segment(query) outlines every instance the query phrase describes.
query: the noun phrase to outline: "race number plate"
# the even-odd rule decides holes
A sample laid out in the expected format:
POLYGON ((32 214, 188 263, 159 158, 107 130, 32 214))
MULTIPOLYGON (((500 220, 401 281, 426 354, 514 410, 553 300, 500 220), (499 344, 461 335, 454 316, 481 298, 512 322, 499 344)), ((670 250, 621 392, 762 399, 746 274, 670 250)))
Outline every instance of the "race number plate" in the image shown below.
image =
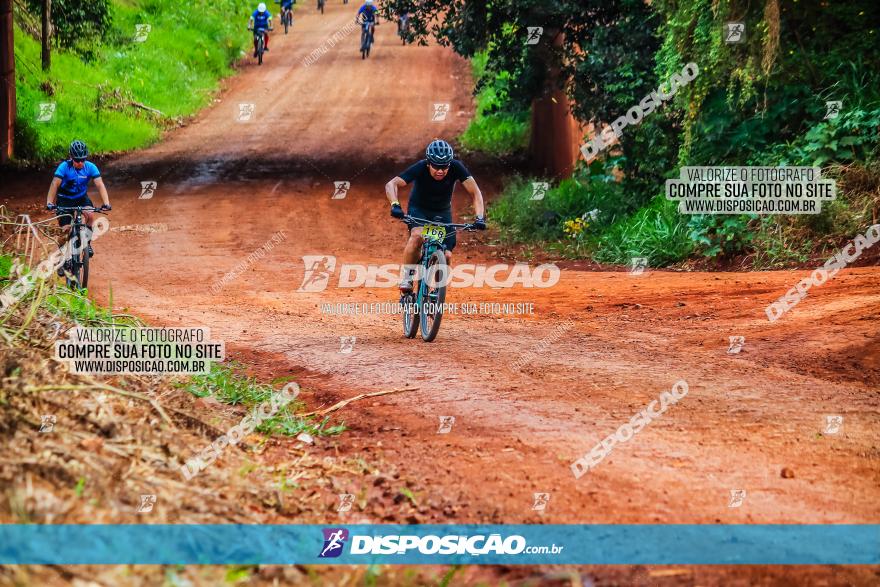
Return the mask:
POLYGON ((422 234, 423 238, 427 240, 433 240, 440 241, 444 240, 446 235, 446 231, 445 227, 441 226, 433 225, 427 225, 423 227, 422 234))

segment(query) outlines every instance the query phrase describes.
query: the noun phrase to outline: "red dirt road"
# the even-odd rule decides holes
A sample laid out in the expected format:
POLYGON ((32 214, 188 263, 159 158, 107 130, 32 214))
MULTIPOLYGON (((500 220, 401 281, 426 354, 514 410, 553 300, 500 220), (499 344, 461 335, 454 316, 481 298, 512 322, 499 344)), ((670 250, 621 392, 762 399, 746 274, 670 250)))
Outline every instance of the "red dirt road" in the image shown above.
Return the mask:
MULTIPOLYGON (((104 171, 114 204, 112 226, 167 223, 166 232, 112 232, 96 244, 91 291, 106 304, 112 286, 113 303, 161 325, 208 326, 234 356, 268 378, 299 374, 308 404, 314 409, 360 393, 411 386, 417 389, 353 404, 337 414, 352 429, 340 438, 319 441, 316 450, 375 452, 422 481, 416 497, 428 506, 418 522, 594 523, 879 523, 880 511, 880 267, 845 269, 773 324, 763 309, 809 272, 706 273, 563 270, 559 283, 550 288, 452 288, 447 303, 534 303, 534 315, 448 315, 434 344, 402 338, 399 316, 322 314, 322 304, 396 302, 395 288, 336 288, 337 272, 324 292, 297 292, 304 277, 303 255, 334 255, 339 263, 399 263, 405 230, 389 218, 382 185, 412 161, 431 137, 453 138, 464 129, 471 112, 469 65, 441 47, 401 47, 393 23, 380 23, 372 57, 361 61, 356 30, 307 67, 301 61, 352 19, 353 6, 331 5, 322 18, 311 5, 299 9, 291 35, 276 32, 262 68, 248 62, 213 107, 159 145, 116 161, 104 171), (681 379, 688 381, 688 395, 577 481, 569 465, 681 379), (210 287, 281 230, 286 238, 213 295, 210 287), (827 414, 844 416, 839 433, 823 434, 827 414), (141 180, 159 182, 153 199, 138 199, 141 180), (434 103, 451 104, 446 121, 430 120, 434 103), (334 181, 352 182, 345 199, 331 199, 334 181), (535 492, 551 494, 545 512, 532 510, 535 492), (727 354, 729 336, 746 337, 740 354, 727 354), (451 432, 438 435, 439 415, 456 417, 451 432), (255 104, 252 121, 238 122, 241 103, 255 104), (734 489, 747 491, 741 507, 727 507, 734 489), (357 337, 351 354, 340 353, 342 336, 357 337), (535 355, 522 369, 511 368, 526 352, 535 355)), ((514 262, 493 246, 491 234, 461 236, 453 263, 514 262)), ((865 584, 880 580, 873 569, 802 569, 783 576, 865 584)), ((471 168, 491 200, 505 167, 471 168)), ((461 214, 473 213, 461 188, 455 198, 461 214)), ((724 582, 722 570, 702 582, 724 582)), ((13 197, 25 194, 13 184, 13 197)))

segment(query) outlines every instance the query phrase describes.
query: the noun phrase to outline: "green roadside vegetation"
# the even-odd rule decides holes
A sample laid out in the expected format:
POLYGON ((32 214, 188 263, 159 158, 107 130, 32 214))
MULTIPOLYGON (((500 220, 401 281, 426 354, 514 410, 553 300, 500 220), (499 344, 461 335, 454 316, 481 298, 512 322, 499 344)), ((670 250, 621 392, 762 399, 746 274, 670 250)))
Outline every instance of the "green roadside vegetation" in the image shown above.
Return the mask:
POLYGON ((573 177, 561 180, 525 176, 513 179, 488 212, 504 243, 521 243, 565 257, 628 265, 633 257, 647 257, 650 266, 687 265, 763 269, 793 266, 822 256, 880 219, 880 5, 870 0, 834 3, 811 0, 745 3, 728 0, 588 2, 496 2, 489 11, 473 0, 425 0, 412 23, 426 35, 433 34, 472 61, 477 85, 478 115, 460 138, 461 145, 500 156, 525 148, 531 102, 554 84, 547 71, 557 68, 577 120, 603 127, 621 116, 693 61, 699 66, 699 75, 656 110, 624 128, 618 143, 588 163, 581 157, 573 177), (684 215, 664 195, 665 179, 677 178, 682 166, 747 166, 814 166, 837 182, 837 200, 823 205, 820 215, 684 215), (726 43, 724 36, 726 22, 744 21, 747 33, 741 43, 726 43), (533 46, 524 42, 529 26, 544 24, 543 40, 533 46), (543 199, 533 199, 533 182, 550 181, 543 199), (843 102, 837 118, 826 118, 826 101, 843 102), (562 32, 563 43, 550 49, 551 30, 562 32), (440 19, 441 25, 432 31, 431 19, 440 19))
POLYGON ((487 51, 483 51, 474 56, 471 62, 474 79, 485 81, 475 94, 476 102, 475 116, 459 139, 462 146, 470 150, 504 156, 524 149, 528 144, 529 113, 515 108, 511 110, 507 96, 510 74, 503 71, 489 81, 486 75, 486 68, 489 56, 487 51))
POLYGON ((19 160, 41 160, 62 158, 72 137, 86 141, 93 153, 109 153, 141 147, 157 140, 162 132, 209 103, 222 78, 232 72, 231 67, 249 41, 245 27, 251 8, 233 0, 183 3, 166 0, 56 0, 53 4, 54 37, 51 70, 41 70, 39 31, 39 1, 15 4, 15 43, 17 110, 15 157, 19 160), (39 121, 40 104, 55 103, 52 120, 39 121))
MULTIPOLYGON (((74 326, 130 328, 146 326, 138 317, 114 310, 100 306, 88 298, 86 290, 74 290, 61 285, 60 280, 53 276, 46 280, 34 279, 32 287, 0 316, 0 348, 20 346, 49 349, 45 344, 74 326)), ((212 365, 209 373, 190 377, 176 377, 178 387, 199 398, 211 397, 220 403, 234 406, 239 405, 250 410, 268 401, 281 385, 292 379, 283 378, 268 382, 262 382, 246 374, 240 365, 226 362, 212 365)), ((296 415, 304 409, 302 402, 294 401, 284 405, 270 417, 262 421, 256 431, 269 436, 275 434, 291 436, 307 433, 313 436, 328 436, 340 434, 346 429, 344 423, 330 425, 328 416, 322 420, 296 415)), ((0 252, 0 291, 5 290, 16 280, 31 273, 21 258, 7 252, 0 252)))

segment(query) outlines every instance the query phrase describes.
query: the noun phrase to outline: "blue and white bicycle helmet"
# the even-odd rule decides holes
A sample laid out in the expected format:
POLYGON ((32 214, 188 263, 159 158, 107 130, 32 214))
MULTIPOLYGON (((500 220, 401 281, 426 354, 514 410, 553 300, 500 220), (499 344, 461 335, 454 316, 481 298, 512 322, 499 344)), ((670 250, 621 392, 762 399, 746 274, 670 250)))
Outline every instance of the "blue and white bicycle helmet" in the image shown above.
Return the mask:
POLYGON ((445 140, 436 139, 430 143, 426 149, 426 158, 429 163, 436 167, 448 167, 452 162, 454 155, 452 147, 445 140))
POLYGON ((76 161, 80 161, 84 160, 89 157, 89 152, 87 146, 83 141, 79 140, 74 140, 69 147, 69 154, 70 158, 76 161))

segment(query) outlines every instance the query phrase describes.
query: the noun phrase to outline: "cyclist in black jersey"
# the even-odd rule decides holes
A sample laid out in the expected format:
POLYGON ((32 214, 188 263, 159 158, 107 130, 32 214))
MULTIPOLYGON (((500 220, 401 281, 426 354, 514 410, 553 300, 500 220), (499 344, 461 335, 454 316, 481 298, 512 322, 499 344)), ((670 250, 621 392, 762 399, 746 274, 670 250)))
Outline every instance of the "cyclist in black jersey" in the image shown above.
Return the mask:
MULTIPOLYGON (((472 196, 476 217, 474 224, 475 228, 482 230, 486 229, 485 208, 481 191, 471 174, 459 160, 455 159, 452 147, 445 141, 437 139, 430 143, 426 150, 426 158, 414 164, 386 184, 386 195, 391 205, 391 217, 402 219, 405 215, 398 197, 399 188, 413 183, 409 198, 407 212, 409 216, 445 223, 452 223, 451 201, 456 182, 460 182, 472 196)), ((404 250, 404 266, 412 266, 418 263, 422 242, 421 227, 413 227, 404 250)), ((451 252, 457 242, 453 231, 445 238, 447 263, 451 262, 451 252)), ((406 293, 412 290, 412 276, 404 269, 400 287, 402 292, 406 293)))

